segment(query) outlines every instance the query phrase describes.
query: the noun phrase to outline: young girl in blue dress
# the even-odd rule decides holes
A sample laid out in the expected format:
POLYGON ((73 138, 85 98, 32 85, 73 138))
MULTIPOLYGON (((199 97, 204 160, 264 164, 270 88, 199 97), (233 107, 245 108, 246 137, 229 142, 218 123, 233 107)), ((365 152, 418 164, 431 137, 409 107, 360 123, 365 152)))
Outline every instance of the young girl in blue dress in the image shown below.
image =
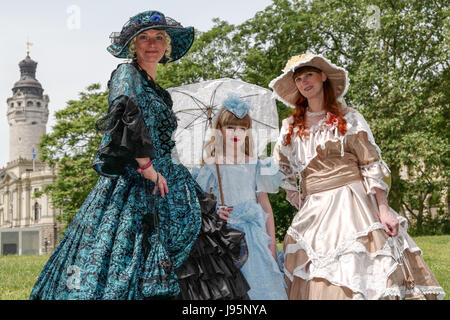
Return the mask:
POLYGON ((219 216, 227 221, 228 225, 245 233, 248 249, 248 259, 242 267, 241 271, 250 286, 249 297, 253 300, 282 300, 287 299, 284 277, 277 262, 277 254, 273 213, 267 193, 277 193, 284 177, 270 157, 259 161, 253 154, 253 140, 251 134, 252 120, 248 113, 250 107, 243 100, 234 95, 230 95, 223 103, 224 108, 220 111, 216 119, 211 140, 205 146, 204 166, 199 170, 196 180, 206 193, 213 193, 219 204, 225 205, 219 212, 219 216), (220 189, 217 171, 220 172, 220 184, 222 184, 222 193, 220 189))

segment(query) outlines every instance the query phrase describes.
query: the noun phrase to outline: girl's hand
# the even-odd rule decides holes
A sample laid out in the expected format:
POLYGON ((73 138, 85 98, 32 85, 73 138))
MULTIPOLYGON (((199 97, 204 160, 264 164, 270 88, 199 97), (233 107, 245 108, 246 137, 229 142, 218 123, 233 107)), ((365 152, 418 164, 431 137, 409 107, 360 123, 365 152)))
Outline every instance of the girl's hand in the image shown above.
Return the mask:
POLYGON ((220 218, 226 221, 228 221, 230 213, 233 209, 234 208, 228 208, 224 209, 220 209, 218 210, 218 214, 220 218))
POLYGON ((399 224, 398 220, 389 209, 388 207, 384 206, 380 208, 380 220, 384 228, 384 229, 388 236, 393 237, 397 236, 398 234, 398 230, 399 224))
POLYGON ((150 180, 155 183, 155 186, 153 190, 153 194, 155 195, 159 189, 162 199, 168 192, 168 188, 166 179, 159 173, 155 170, 153 166, 150 166, 150 167, 144 170, 142 170, 138 169, 138 172, 146 179, 150 180))
POLYGON ((273 242, 269 245, 269 249, 271 250, 273 258, 274 258, 276 262, 277 260, 276 245, 276 244, 277 243, 273 242))

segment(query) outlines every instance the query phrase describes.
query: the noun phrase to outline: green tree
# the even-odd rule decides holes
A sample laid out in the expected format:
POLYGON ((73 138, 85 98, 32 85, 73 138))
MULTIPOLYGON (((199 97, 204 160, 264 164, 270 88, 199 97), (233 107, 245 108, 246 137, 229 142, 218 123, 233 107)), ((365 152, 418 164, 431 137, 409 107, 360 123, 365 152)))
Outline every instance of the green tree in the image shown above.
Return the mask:
POLYGON ((443 1, 424 2, 420 1, 380 1, 375 2, 381 9, 380 29, 366 31, 367 46, 353 77, 355 84, 350 96, 352 100, 369 120, 375 136, 392 171, 392 188, 389 200, 392 207, 410 219, 413 234, 424 234, 448 232, 449 220, 447 205, 445 201, 447 197, 449 172, 448 162, 449 150, 449 126, 444 115, 448 115, 449 98, 448 85, 448 68, 449 64, 448 39, 448 9, 443 1))
MULTIPOLYGON (((449 232, 448 198, 449 150, 448 100, 449 26, 448 22, 449 8, 445 1, 418 1, 414 0, 392 1, 333 0, 327 1, 304 1, 274 0, 273 4, 238 27, 243 41, 245 68, 240 75, 244 80, 265 86, 280 73, 286 62, 291 56, 307 52, 321 53, 348 70, 351 84, 346 100, 349 105, 358 108, 368 121, 385 159, 392 171, 392 186, 389 202, 394 209, 410 218, 413 233, 419 234, 449 232)), ((274 197, 276 216, 280 214, 282 198, 280 194, 274 197)), ((280 121, 293 111, 279 107, 280 121)), ((287 227, 284 219, 280 219, 282 229, 287 227)))
POLYGON ((232 78, 238 77, 240 71, 244 65, 238 58, 241 54, 242 50, 239 46, 238 39, 235 38, 236 30, 235 26, 219 19, 213 19, 214 25, 212 29, 206 32, 202 32, 196 31, 195 40, 191 48, 182 60, 159 67, 157 81, 162 87, 166 88, 179 86, 185 84, 194 83, 200 81, 227 77, 232 78))
POLYGON ((43 192, 50 196, 53 207, 61 209, 61 215, 57 216, 57 220, 62 223, 64 227, 68 225, 97 181, 98 175, 91 167, 102 136, 95 129, 95 121, 106 112, 108 107, 107 98, 107 92, 101 92, 99 83, 87 87, 86 92, 81 92, 78 100, 71 100, 67 102, 67 107, 55 113, 56 125, 52 127, 52 132, 43 136, 40 143, 41 154, 40 159, 48 165, 57 168, 56 181, 52 184, 45 186, 43 190, 35 195, 39 196, 43 192))

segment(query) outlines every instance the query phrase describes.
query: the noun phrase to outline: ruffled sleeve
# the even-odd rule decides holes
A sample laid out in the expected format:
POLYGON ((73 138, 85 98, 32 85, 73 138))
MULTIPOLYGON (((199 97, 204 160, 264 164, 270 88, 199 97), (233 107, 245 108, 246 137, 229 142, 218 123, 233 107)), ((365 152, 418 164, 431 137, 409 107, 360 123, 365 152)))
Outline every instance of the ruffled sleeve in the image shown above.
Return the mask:
POLYGON ((275 162, 279 167, 280 172, 283 173, 284 177, 281 186, 284 190, 298 191, 297 180, 294 168, 288 158, 289 146, 284 146, 283 144, 284 138, 288 131, 289 124, 288 123, 289 119, 284 119, 282 123, 282 128, 281 128, 279 137, 275 145, 274 149, 273 158, 275 162))
POLYGON ((361 173, 363 177, 365 187, 369 194, 375 194, 375 187, 389 192, 391 181, 390 171, 388 167, 382 159, 381 161, 367 165, 368 166, 361 166, 361 173))
POLYGON ((111 177, 116 177, 124 172, 127 165, 137 169, 137 163, 134 158, 146 158, 155 159, 155 154, 152 141, 150 135, 143 118, 140 108, 136 103, 132 80, 127 77, 127 67, 121 64, 113 73, 109 85, 109 108, 108 113, 96 122, 96 128, 104 134, 102 141, 97 153, 97 157, 93 167, 99 174, 111 177))
POLYGON ((257 160, 256 171, 256 193, 262 192, 269 193, 278 193, 278 189, 282 184, 285 177, 283 173, 280 172, 279 167, 274 161, 272 157, 267 158, 262 160, 257 160))
POLYGON ((198 171, 198 173, 195 178, 195 179, 204 192, 211 193, 211 189, 214 190, 218 189, 218 184, 214 174, 212 170, 211 169, 210 165, 206 164, 198 171))
POLYGON ((375 143, 371 143, 369 137, 373 137, 367 124, 367 129, 359 131, 355 134, 350 135, 346 137, 347 141, 346 141, 352 153, 356 155, 361 174, 363 178, 363 182, 368 194, 375 194, 376 192, 374 188, 378 188, 389 192, 390 184, 390 171, 388 167, 381 157, 379 149, 375 143))

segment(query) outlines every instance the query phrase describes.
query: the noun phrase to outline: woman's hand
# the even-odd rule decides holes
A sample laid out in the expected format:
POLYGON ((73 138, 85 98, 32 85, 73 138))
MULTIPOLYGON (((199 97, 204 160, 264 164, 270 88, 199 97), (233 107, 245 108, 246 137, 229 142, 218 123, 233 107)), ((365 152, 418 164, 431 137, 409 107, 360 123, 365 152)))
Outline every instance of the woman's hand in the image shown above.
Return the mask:
POLYGON ((379 217, 384 229, 388 236, 393 237, 397 236, 398 232, 399 223, 397 218, 391 211, 389 206, 387 202, 387 193, 385 190, 375 187, 375 195, 378 205, 379 213, 379 217))
POLYGON ((399 224, 398 220, 389 209, 388 207, 384 206, 380 208, 380 220, 384 228, 384 229, 388 236, 393 237, 397 236, 398 234, 398 230, 399 224))
POLYGON ((257 195, 257 201, 261 206, 262 208, 268 215, 266 222, 266 230, 271 239, 271 243, 269 244, 269 248, 273 256, 276 262, 277 258, 276 251, 276 246, 275 227, 274 218, 272 209, 268 195, 266 192, 259 192, 257 195))
POLYGON ((144 170, 138 169, 138 172, 146 179, 150 180, 155 183, 155 186, 153 190, 153 194, 155 195, 159 189, 162 198, 169 192, 166 179, 159 173, 155 170, 153 166, 151 166, 144 170))
POLYGON ((228 221, 230 213, 233 209, 234 208, 227 208, 225 209, 218 209, 218 214, 220 218, 226 221, 228 221))

